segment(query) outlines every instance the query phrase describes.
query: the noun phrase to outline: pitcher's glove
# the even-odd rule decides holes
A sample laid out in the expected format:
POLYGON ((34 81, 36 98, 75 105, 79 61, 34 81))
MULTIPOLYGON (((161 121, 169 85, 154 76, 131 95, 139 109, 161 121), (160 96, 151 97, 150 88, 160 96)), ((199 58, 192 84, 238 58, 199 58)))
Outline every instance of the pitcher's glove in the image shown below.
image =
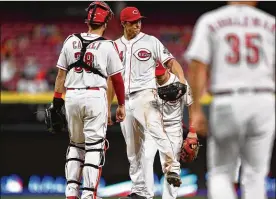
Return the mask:
POLYGON ((195 133, 195 136, 189 136, 190 132, 187 137, 183 142, 183 144, 180 153, 180 160, 184 163, 190 162, 194 161, 197 157, 199 150, 200 146, 201 146, 195 133))
POLYGON ((187 89, 187 85, 183 84, 179 82, 175 82, 166 86, 160 87, 158 89, 158 94, 161 99, 165 101, 174 101, 180 98, 186 93, 187 89))
POLYGON ((64 100, 61 98, 54 98, 53 102, 45 111, 45 123, 49 132, 54 134, 56 133, 65 132, 67 128, 67 123, 65 113, 64 100))

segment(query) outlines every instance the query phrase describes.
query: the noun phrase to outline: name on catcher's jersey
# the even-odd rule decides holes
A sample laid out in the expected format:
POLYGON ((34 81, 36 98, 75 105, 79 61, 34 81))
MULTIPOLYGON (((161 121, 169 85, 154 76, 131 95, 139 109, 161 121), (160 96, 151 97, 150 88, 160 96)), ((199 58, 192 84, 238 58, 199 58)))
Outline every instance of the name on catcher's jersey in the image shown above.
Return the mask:
POLYGON ((275 89, 274 77, 275 69, 275 18, 272 16, 254 7, 243 5, 228 5, 207 13, 200 17, 195 26, 192 40, 186 52, 185 56, 188 61, 197 60, 202 62, 210 66, 211 84, 211 90, 216 91, 228 89, 237 89, 243 87, 250 88, 270 88, 275 89))
POLYGON ((156 62, 159 61, 163 64, 174 57, 172 55, 163 45, 156 37, 148 35, 140 32, 137 36, 129 41, 123 36, 115 41, 118 47, 120 57, 122 61, 124 68, 123 76, 125 84, 125 88, 126 94, 137 91, 151 88, 156 89, 155 70, 156 66, 156 62))
MULTIPOLYGON (((88 45, 83 61, 89 65, 97 69, 100 73, 106 77, 111 76, 123 70, 123 67, 120 59, 114 42, 110 40, 98 40, 88 45)), ((67 74, 65 82, 65 87, 70 88, 100 87, 106 89, 107 87, 106 79, 83 68, 78 67, 70 69, 67 74)), ((62 49, 57 63, 57 67, 64 70, 68 70, 68 66, 73 63, 75 63, 80 55, 80 51, 82 47, 81 41, 75 35, 70 35, 65 41, 62 49)), ((86 40, 95 40, 100 36, 95 34, 81 33, 81 36, 86 40)))
MULTIPOLYGON (((161 106, 160 106, 163 119, 164 126, 178 125, 180 127, 182 126, 182 122, 184 106, 189 106, 193 103, 193 99, 191 94, 191 90, 189 85, 188 82, 186 82, 187 86, 187 90, 185 94, 179 99, 175 101, 165 101, 159 98, 159 99, 161 106)), ((168 81, 164 84, 161 86, 157 84, 158 87, 163 87, 175 82, 179 82, 179 80, 174 74, 170 73, 170 77, 168 81)))

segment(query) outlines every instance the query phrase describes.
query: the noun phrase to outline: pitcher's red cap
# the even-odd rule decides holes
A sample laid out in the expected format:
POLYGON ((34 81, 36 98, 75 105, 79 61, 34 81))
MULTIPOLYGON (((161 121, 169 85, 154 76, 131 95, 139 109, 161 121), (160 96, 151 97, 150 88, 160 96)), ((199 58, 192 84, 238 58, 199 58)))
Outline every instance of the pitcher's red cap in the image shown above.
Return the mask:
POLYGON ((129 22, 136 21, 140 19, 145 18, 144 16, 141 16, 140 11, 135 7, 127 7, 123 9, 120 14, 120 18, 121 22, 129 22))
POLYGON ((155 71, 155 76, 160 76, 164 75, 167 69, 159 62, 157 62, 157 65, 155 71))

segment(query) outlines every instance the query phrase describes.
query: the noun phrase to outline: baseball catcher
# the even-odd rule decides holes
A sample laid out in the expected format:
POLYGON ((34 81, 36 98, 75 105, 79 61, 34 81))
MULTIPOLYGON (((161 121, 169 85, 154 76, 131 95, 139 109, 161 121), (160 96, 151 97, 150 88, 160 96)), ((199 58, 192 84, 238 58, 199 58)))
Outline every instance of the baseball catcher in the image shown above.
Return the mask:
POLYGON ((188 86, 180 82, 175 82, 166 86, 160 87, 158 89, 158 94, 161 99, 165 101, 175 101, 182 97, 186 92, 188 86))
POLYGON ((180 153, 180 159, 182 163, 185 163, 194 161, 197 157, 200 146, 200 144, 198 140, 197 135, 194 128, 192 127, 189 128, 189 131, 184 125, 183 130, 183 132, 188 131, 187 137, 186 138, 183 142, 182 147, 180 153))
POLYGON ((45 111, 45 121, 48 131, 52 133, 56 133, 63 132, 65 131, 67 127, 67 123, 66 119, 65 114, 64 100, 61 98, 54 98, 53 102, 45 111))
POLYGON ((118 107, 116 113, 116 118, 118 122, 122 122, 125 117, 125 92, 123 80, 121 72, 124 68, 118 55, 118 51, 114 42, 103 38, 108 23, 113 16, 112 10, 105 2, 99 1, 95 1, 90 4, 86 10, 86 17, 85 21, 88 31, 69 35, 63 44, 57 63, 58 70, 55 83, 54 98, 52 106, 46 110, 47 117, 46 121, 49 131, 56 132, 62 131, 67 125, 70 140, 66 155, 65 171, 66 183, 65 193, 66 199, 97 199, 97 194, 100 177, 105 161, 105 152, 108 147, 108 143, 106 139, 106 125, 107 107, 106 100, 107 78, 110 78, 116 95, 118 100, 118 107), (73 43, 80 43, 81 48, 74 49, 73 43), (62 95, 66 88, 65 103, 62 97, 62 95), (64 116, 65 109, 66 121, 64 116))

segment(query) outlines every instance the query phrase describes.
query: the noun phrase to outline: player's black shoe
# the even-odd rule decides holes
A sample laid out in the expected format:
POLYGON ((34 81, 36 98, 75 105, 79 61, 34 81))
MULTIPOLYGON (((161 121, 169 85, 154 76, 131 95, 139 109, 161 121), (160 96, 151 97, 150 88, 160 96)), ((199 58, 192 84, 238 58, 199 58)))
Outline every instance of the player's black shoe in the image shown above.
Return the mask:
POLYGON ((182 183, 180 177, 177 173, 173 172, 168 172, 166 175, 167 182, 171 185, 173 185, 175 187, 180 187, 181 183, 182 183))
POLYGON ((147 198, 142 196, 135 194, 137 193, 132 193, 126 197, 121 197, 118 199, 145 199, 147 198))

